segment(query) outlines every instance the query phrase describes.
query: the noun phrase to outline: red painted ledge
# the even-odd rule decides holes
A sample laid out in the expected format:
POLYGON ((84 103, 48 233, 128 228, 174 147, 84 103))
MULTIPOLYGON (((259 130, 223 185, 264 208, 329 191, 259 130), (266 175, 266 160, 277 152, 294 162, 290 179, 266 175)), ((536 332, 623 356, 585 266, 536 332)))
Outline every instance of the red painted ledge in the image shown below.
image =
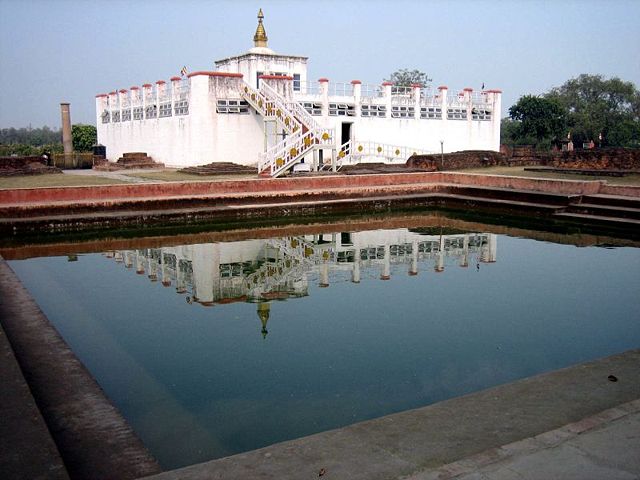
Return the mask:
POLYGON ((323 77, 318 80, 318 82, 323 83, 328 83, 329 81, 329 79, 323 77))
POLYGON ((360 85, 362 82, 359 80, 352 80, 351 83, 353 85, 360 85))
POLYGON ((261 75, 257 78, 269 80, 293 80, 293 77, 289 76, 269 75, 261 75))
POLYGON ((205 76, 239 78, 243 78, 243 74, 239 73, 226 72, 208 71, 199 71, 193 72, 188 74, 187 77, 190 78, 196 76, 205 76))

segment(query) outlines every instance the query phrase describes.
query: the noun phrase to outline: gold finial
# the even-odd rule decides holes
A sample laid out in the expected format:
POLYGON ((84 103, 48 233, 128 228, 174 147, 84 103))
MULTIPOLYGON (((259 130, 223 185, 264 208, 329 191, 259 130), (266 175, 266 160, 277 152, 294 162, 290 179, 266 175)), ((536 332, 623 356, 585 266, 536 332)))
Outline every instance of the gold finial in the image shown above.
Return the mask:
POLYGON ((262 326, 261 332, 264 339, 268 333, 267 328, 267 323, 269 319, 270 311, 270 302, 261 302, 263 303, 258 303, 257 312, 260 319, 262 326))
POLYGON ((257 17, 258 19, 258 25, 254 37, 254 43, 255 47, 267 47, 268 38, 264 29, 263 22, 264 15, 260 7, 257 17))

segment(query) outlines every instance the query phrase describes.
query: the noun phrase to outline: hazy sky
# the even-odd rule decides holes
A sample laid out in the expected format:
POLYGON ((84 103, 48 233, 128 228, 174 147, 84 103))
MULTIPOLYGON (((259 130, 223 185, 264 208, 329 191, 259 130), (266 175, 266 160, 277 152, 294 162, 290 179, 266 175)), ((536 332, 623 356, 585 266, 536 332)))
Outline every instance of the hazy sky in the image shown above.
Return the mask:
POLYGON ((262 6, 270 47, 277 52, 308 56, 310 80, 326 77, 339 83, 359 79, 366 83, 377 83, 399 68, 419 69, 429 74, 435 86, 444 84, 453 89, 484 86, 503 89, 503 111, 524 94, 540 94, 582 73, 616 76, 640 86, 640 0, 576 1, 453 1, 308 1, 119 0, 0 0, 0 127, 60 126, 59 102, 71 102, 72 123, 95 123, 95 94, 177 76, 183 64, 191 71, 213 69, 214 60, 244 52, 253 46, 257 9, 262 6))

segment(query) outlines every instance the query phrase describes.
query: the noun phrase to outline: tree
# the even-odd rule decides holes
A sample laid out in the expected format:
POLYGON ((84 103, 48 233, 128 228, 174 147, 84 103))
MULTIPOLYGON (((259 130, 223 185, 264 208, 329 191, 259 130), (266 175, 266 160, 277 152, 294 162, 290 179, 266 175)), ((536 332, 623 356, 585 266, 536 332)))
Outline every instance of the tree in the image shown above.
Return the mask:
POLYGON ((632 82, 626 82, 616 77, 607 80, 601 75, 594 75, 582 74, 576 78, 571 79, 561 86, 553 89, 545 97, 562 105, 568 111, 568 119, 567 126, 577 144, 593 140, 598 144, 598 138, 602 134, 602 145, 640 147, 640 93, 632 82))
POLYGON ((432 81, 426 74, 417 70, 400 69, 391 74, 391 76, 386 81, 392 82, 396 86, 400 86, 409 87, 414 84, 419 84, 425 86, 427 83, 432 81))
POLYGON ((81 152, 87 152, 92 150, 93 145, 95 145, 97 140, 97 131, 95 126, 92 125, 76 124, 72 126, 72 139, 74 151, 81 152))
POLYGON ((520 98, 517 103, 510 107, 509 114, 512 121, 518 122, 512 134, 516 140, 514 143, 523 143, 548 144, 553 140, 563 137, 566 126, 566 109, 555 99, 551 99, 530 95, 525 95, 520 98))

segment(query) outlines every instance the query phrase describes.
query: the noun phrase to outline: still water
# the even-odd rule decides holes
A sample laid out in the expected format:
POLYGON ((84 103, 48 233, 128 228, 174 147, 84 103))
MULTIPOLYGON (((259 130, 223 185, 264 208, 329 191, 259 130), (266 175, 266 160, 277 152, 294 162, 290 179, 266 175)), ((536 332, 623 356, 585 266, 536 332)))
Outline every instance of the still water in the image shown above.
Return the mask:
POLYGON ((9 262, 55 326, 164 467, 173 468, 244 451, 443 400, 549 370, 640 347, 640 249, 583 247, 477 232, 442 233, 427 229, 397 229, 293 236, 222 243, 204 243, 15 261, 9 262))

